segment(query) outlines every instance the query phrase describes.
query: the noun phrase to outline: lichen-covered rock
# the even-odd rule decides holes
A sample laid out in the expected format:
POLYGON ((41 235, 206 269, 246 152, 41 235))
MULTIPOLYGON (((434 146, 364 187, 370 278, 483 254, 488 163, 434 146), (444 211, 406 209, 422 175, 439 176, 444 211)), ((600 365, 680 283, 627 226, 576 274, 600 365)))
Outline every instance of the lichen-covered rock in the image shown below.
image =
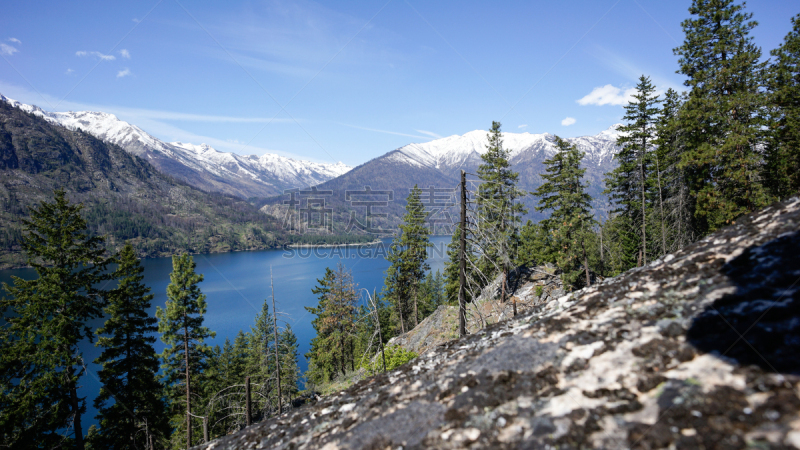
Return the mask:
POLYGON ((345 391, 208 444, 208 449, 259 448, 554 448, 800 448, 800 200, 793 199, 755 213, 677 253, 594 286, 547 302, 512 320, 497 323, 464 338, 441 345, 395 371, 361 381, 345 391))
MULTIPOLYGON (((494 281, 484 288, 478 298, 467 304, 467 332, 472 333, 484 328, 489 324, 496 323, 513 317, 514 302, 519 315, 524 313, 541 304, 565 295, 560 275, 555 266, 545 265, 546 266, 518 267, 509 274, 507 298, 505 304, 499 301, 501 295, 500 290, 502 275, 497 276, 494 281)), ((419 355, 423 354, 442 344, 450 341, 458 337, 458 306, 440 305, 437 309, 411 330, 390 340, 388 345, 398 345, 419 355)))

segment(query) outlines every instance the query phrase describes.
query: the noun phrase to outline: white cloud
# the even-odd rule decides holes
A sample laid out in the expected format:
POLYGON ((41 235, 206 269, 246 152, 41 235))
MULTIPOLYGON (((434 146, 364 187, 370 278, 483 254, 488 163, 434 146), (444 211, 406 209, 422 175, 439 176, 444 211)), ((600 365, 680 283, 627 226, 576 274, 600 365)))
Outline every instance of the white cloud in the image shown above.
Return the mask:
POLYGON ((20 44, 21 46, 22 42, 19 39, 11 37, 11 38, 6 39, 10 42, 14 42, 12 43, 20 44))
POLYGON ((120 78, 131 75, 131 72, 129 68, 125 68, 117 73, 117 78, 120 78))
POLYGON ((137 18, 133 18, 132 20, 133 22, 138 24, 139 22, 140 24, 140 19, 137 18))
POLYGON ((129 51, 126 49, 121 49, 119 52, 122 57, 126 59, 130 59, 131 57, 129 51))
POLYGON ((592 92, 577 101, 580 105, 616 105, 618 106, 627 104, 636 92, 636 88, 630 88, 623 91, 622 89, 609 84, 604 86, 594 88, 592 92))
POLYGON ((82 57, 90 55, 95 56, 102 60, 107 61, 115 60, 116 58, 115 56, 111 55, 107 55, 100 52, 94 51, 90 52, 84 51, 77 51, 76 56, 82 57))
POLYGON ((0 43, 0 55, 4 55, 9 56, 13 55, 14 53, 19 51, 16 48, 6 44, 2 43, 0 43))
POLYGON ((528 127, 528 125, 526 124, 521 124, 523 125, 518 125, 517 129, 524 129, 528 127))
POLYGON ((561 125, 564 126, 569 126, 575 123, 576 123, 576 119, 571 117, 567 117, 561 121, 561 125))
POLYGON ((430 136, 434 138, 439 139, 443 137, 433 132, 432 132, 424 130, 415 130, 419 133, 430 136))
POLYGON ((69 68, 68 68, 65 73, 67 75, 71 75, 74 71, 73 69, 69 68))

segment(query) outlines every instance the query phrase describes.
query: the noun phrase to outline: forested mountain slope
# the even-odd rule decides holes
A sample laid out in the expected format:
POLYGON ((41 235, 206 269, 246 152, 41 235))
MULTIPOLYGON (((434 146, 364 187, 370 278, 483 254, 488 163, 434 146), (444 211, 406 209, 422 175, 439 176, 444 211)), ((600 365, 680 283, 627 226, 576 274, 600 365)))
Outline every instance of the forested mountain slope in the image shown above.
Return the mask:
POLYGON ((109 235, 108 244, 115 248, 130 239, 141 256, 168 255, 178 251, 209 252, 269 248, 281 242, 281 236, 276 235, 277 225, 245 201, 220 194, 206 193, 161 173, 148 163, 115 145, 108 144, 83 131, 75 131, 56 125, 4 102, 0 102, 0 251, 0 267, 18 266, 24 261, 20 253, 20 240, 22 233, 22 219, 28 216, 29 207, 51 198, 54 189, 64 189, 71 201, 84 203, 83 213, 93 233, 109 235))
POLYGON ((107 143, 118 145, 129 153, 141 157, 162 172, 205 191, 228 194, 243 198, 272 196, 280 194, 286 189, 312 186, 321 183, 346 172, 351 168, 343 163, 325 164, 292 159, 275 154, 253 155, 241 155, 219 151, 206 144, 195 144, 179 142, 163 142, 136 126, 121 120, 112 114, 92 111, 47 112, 34 105, 24 104, 0 95, 0 102, 9 104, 41 117, 50 122, 72 129, 81 129, 107 143))

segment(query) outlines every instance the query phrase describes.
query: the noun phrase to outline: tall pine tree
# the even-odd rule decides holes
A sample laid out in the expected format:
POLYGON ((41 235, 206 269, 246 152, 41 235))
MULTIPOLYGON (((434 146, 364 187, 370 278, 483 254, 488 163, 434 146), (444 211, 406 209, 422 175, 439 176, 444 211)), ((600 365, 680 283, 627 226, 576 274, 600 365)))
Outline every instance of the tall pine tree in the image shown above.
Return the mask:
POLYGON ((518 228, 521 215, 526 214, 523 204, 517 200, 525 194, 515 186, 520 175, 511 169, 509 161, 509 152, 504 149, 500 122, 492 121, 492 127, 487 136, 488 140, 487 151, 481 155, 483 163, 478 167, 478 175, 482 181, 479 187, 476 202, 479 216, 478 227, 478 238, 481 243, 480 257, 478 267, 484 275, 483 282, 488 283, 500 272, 503 276, 501 283, 501 301, 505 302, 508 271, 512 269, 516 256, 516 248, 518 244, 518 228))
MULTIPOLYGON (((627 222, 635 228, 629 231, 639 237, 634 255, 628 255, 628 261, 636 259, 638 265, 646 264, 648 259, 647 245, 648 191, 647 181, 650 173, 650 154, 653 148, 654 128, 658 112, 658 96, 654 95, 655 89, 649 78, 642 75, 636 87, 636 93, 625 108, 626 112, 623 119, 628 123, 619 128, 620 134, 617 140, 620 150, 614 157, 620 165, 606 176, 605 185, 616 207, 614 214, 627 217, 627 222)), ((634 251, 632 247, 627 251, 634 251)), ((632 240, 628 236, 627 241, 632 240)))
POLYGON ((770 201, 760 177, 762 158, 758 150, 764 114, 765 96, 763 92, 765 63, 760 62, 761 50, 753 42, 750 32, 757 24, 749 13, 743 13, 743 5, 735 5, 733 0, 694 0, 689 9, 692 17, 681 23, 686 36, 683 45, 673 50, 679 56, 680 72, 688 78, 684 83, 690 90, 680 115, 680 125, 686 150, 682 155, 682 165, 686 168, 692 195, 696 198, 695 216, 701 234, 706 234, 728 224, 741 215, 756 210, 770 201))
POLYGON ((9 296, 0 300, 0 308, 6 321, 0 336, 0 430, 3 442, 12 447, 41 448, 70 447, 84 449, 84 432, 81 417, 85 410, 85 399, 78 397, 78 383, 85 370, 85 362, 78 347, 79 342, 85 338, 91 341, 94 335, 89 321, 101 317, 106 294, 96 286, 109 277, 104 273, 109 260, 105 255, 103 238, 89 236, 85 221, 81 216, 82 205, 70 204, 63 190, 57 190, 52 203, 44 202, 32 209, 30 219, 23 221, 26 233, 22 243, 28 262, 36 271, 37 279, 25 280, 15 277, 13 286, 3 285, 9 296))
POLYGON ((200 442, 193 438, 192 397, 199 397, 199 385, 202 379, 202 373, 206 369, 211 350, 204 342, 208 337, 214 337, 215 333, 203 326, 206 303, 205 298, 197 284, 203 281, 203 275, 195 273, 196 264, 190 255, 183 254, 172 258, 173 270, 170 276, 171 283, 167 287, 167 300, 165 309, 158 307, 156 314, 159 320, 158 328, 166 347, 161 355, 167 394, 171 404, 172 421, 174 426, 173 441, 176 447, 185 439, 186 449, 200 442))
POLYGON ((767 149, 767 162, 765 176, 773 195, 781 199, 800 194, 800 14, 792 18, 793 29, 785 38, 782 45, 770 53, 775 59, 769 69, 768 84, 771 114, 770 130, 767 149))
POLYGON ((104 325, 96 331, 99 337, 96 345, 103 348, 101 355, 94 361, 102 367, 98 374, 103 387, 93 403, 99 412, 100 431, 92 443, 93 448, 123 449, 137 449, 147 447, 152 435, 154 442, 163 441, 170 435, 162 394, 163 387, 156 377, 160 364, 153 346, 157 320, 147 314, 153 295, 149 293, 150 289, 143 284, 143 270, 132 246, 128 243, 118 254, 118 266, 112 276, 119 281, 117 287, 109 292, 109 303, 105 310, 107 319, 104 325))
POLYGON ((557 151, 553 157, 544 161, 546 173, 541 175, 545 182, 533 194, 540 199, 536 210, 540 212, 551 211, 550 217, 543 221, 546 228, 552 235, 552 242, 555 246, 556 262, 562 273, 562 280, 565 288, 579 286, 583 277, 586 286, 591 283, 586 240, 594 224, 591 212, 591 198, 585 190, 586 186, 583 182, 584 169, 580 167, 584 155, 574 144, 572 145, 555 135, 555 143, 557 151))
POLYGON ((400 323, 401 332, 408 331, 419 323, 419 302, 420 286, 429 267, 426 262, 427 254, 427 249, 430 245, 428 237, 429 231, 425 225, 426 213, 421 200, 421 190, 415 184, 407 198, 406 212, 403 218, 403 223, 399 225, 399 233, 392 242, 387 258, 391 266, 387 269, 385 281, 385 297, 391 300, 395 305, 400 323))

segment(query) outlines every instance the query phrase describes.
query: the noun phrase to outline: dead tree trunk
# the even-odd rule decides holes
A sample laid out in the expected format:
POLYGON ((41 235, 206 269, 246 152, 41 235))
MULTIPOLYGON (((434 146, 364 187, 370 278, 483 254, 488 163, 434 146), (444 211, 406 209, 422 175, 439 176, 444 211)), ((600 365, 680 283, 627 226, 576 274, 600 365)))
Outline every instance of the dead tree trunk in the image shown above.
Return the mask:
POLYGON ((278 398, 278 415, 280 415, 282 411, 282 403, 281 380, 281 370, 279 354, 278 350, 279 344, 277 328, 277 311, 275 305, 275 301, 274 286, 272 274, 272 268, 271 270, 271 289, 272 293, 273 315, 273 324, 275 344, 275 356, 278 398))
POLYGON ((461 177, 460 233, 459 266, 459 337, 466 335, 466 231, 466 173, 462 169, 461 177))

